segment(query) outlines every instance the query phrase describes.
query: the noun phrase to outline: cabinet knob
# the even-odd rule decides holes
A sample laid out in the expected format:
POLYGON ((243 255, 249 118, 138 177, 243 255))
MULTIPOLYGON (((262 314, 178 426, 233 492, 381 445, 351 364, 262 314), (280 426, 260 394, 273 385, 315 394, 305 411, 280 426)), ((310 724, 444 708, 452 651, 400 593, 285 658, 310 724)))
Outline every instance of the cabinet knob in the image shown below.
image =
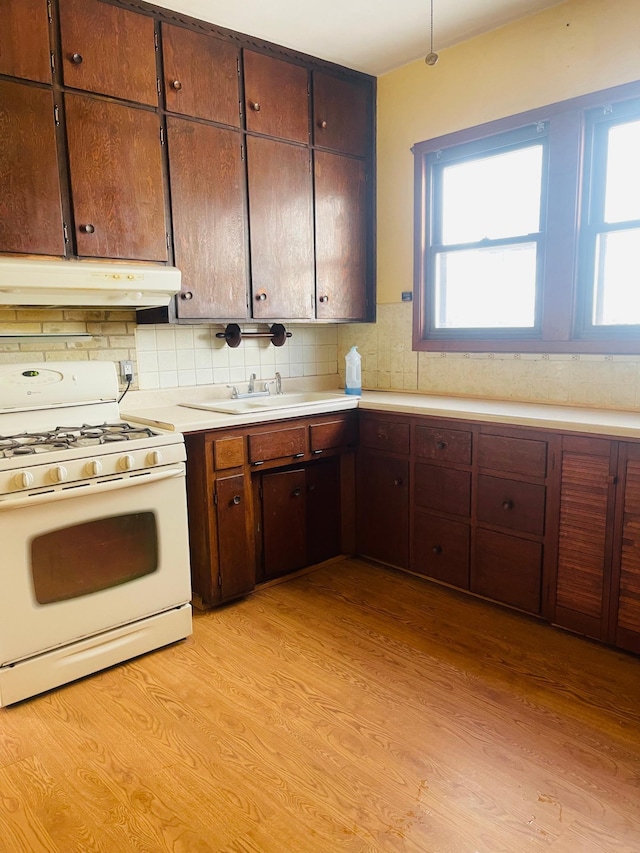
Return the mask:
POLYGON ((250 108, 256 112, 260 112, 261 106, 259 102, 251 102, 250 106, 252 107, 250 108))
POLYGON ((235 505, 239 505, 241 502, 241 496, 239 495, 235 495, 232 499, 232 503, 235 505))
POLYGON ((265 291, 259 291, 256 295, 256 297, 255 297, 257 301, 264 301, 267 299, 267 295, 265 291))
POLYGON ((318 123, 319 128, 324 129, 328 128, 327 127, 327 121, 325 120, 320 120, 318 123))
POLYGON ((438 450, 444 450, 447 446, 446 442, 441 440, 437 442, 436 446, 438 450))
POLYGON ((329 296, 325 294, 319 297, 319 302, 322 303, 328 303, 329 299, 329 296))
POLYGON ((504 510, 510 510, 512 509, 514 505, 512 500, 508 499, 503 502, 502 506, 504 510))
POLYGON ((394 480, 394 485, 398 487, 403 485, 403 481, 402 478, 397 478, 395 479, 394 480))
POLYGON ((180 293, 180 298, 184 300, 191 300, 193 297, 193 293, 190 291, 184 291, 180 293))
POLYGON ((302 495, 302 489, 300 488, 295 488, 292 493, 294 497, 298 497, 302 495))
POLYGON ((94 225, 90 224, 86 224, 80 225, 79 230, 84 233, 88 234, 92 234, 96 231, 94 225))
POLYGON ((71 61, 75 64, 78 65, 82 63, 83 61, 83 56, 79 53, 73 53, 71 57, 71 61))
POLYGON ((438 545, 437 545, 433 547, 432 550, 434 554, 438 555, 442 553, 442 547, 438 545))
POLYGON ((179 91, 182 89, 182 85, 181 81, 176 79, 177 80, 173 80, 171 84, 171 88, 177 91, 179 91))

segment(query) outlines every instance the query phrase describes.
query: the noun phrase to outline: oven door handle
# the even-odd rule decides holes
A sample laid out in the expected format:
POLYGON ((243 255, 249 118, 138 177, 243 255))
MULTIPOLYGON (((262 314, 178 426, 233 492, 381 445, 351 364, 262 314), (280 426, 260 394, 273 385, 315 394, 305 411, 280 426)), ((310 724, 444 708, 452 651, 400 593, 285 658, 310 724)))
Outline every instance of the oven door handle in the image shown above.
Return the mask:
POLYGON ((31 507, 60 500, 80 497, 84 495, 97 495, 105 492, 128 488, 177 477, 185 477, 185 468, 181 466, 147 474, 127 477, 119 479, 103 481, 85 486, 75 486, 25 497, 11 497, 0 500, 0 512, 27 507, 31 507))

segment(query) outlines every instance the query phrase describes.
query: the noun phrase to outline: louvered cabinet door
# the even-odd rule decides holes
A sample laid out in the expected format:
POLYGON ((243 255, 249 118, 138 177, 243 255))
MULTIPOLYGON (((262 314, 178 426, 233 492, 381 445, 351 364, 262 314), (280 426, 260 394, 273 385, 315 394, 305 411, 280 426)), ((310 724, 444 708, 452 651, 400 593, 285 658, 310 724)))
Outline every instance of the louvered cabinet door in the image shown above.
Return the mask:
POLYGON ((622 473, 619 500, 622 504, 622 534, 614 549, 615 558, 613 584, 613 621, 612 640, 617 646, 640 654, 640 445, 624 444, 621 448, 621 457, 620 468, 622 473))
POLYGON ((564 436, 562 449, 557 580, 554 623, 594 638, 606 640, 608 632, 609 595, 611 576, 611 553, 614 516, 615 480, 617 445, 609 440, 564 436))

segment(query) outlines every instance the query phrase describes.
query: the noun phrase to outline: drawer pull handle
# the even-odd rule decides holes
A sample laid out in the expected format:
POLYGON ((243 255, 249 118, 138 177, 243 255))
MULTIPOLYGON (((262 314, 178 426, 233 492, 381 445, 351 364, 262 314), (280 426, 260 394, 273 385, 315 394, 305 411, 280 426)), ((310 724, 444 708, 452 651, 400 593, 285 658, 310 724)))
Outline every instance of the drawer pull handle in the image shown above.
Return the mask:
POLYGON ((304 456, 304 454, 305 453, 301 452, 293 455, 293 458, 300 458, 304 456))
POLYGON ((295 488, 292 493, 293 497, 298 497, 302 495, 302 489, 300 488, 295 488))
POLYGON ((447 445, 447 443, 446 442, 441 440, 437 442, 436 446, 438 450, 442 450, 446 449, 447 445))
POLYGON ((252 464, 255 466, 259 466, 264 464, 264 460, 257 460, 259 461, 254 461, 252 464))
POLYGON ((324 452, 323 449, 317 449, 319 450, 314 450, 312 451, 313 455, 319 455, 323 453, 324 452))
POLYGON ((433 547, 432 550, 434 554, 438 555, 442 553, 442 547, 439 545, 437 545, 433 547))
POLYGON ((232 502, 234 505, 238 505, 241 503, 241 499, 240 495, 235 495, 232 500, 232 502))
POLYGON ((403 481, 402 478, 396 478, 394 481, 394 485, 399 487, 403 485, 403 481))
POLYGON ((513 509, 514 505, 513 501, 509 499, 508 499, 504 501, 502 505, 503 509, 508 511, 509 510, 513 509))

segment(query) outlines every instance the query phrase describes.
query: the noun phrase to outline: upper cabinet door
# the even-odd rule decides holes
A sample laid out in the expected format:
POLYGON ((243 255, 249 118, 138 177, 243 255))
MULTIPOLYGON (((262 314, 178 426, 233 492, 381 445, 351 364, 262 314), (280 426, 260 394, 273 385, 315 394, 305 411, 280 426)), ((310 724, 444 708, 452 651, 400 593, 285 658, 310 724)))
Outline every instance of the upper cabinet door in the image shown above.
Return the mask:
POLYGON ((47 0, 0 0, 0 14, 2 21, 0 27, 0 73, 45 83, 51 83, 51 75, 47 0))
POLYGON ((307 319, 313 317, 314 274, 312 192, 308 149, 266 138, 247 137, 249 197, 250 241, 251 245, 253 317, 257 319, 307 319))
POLYGON ((67 94, 65 101, 70 173, 78 256, 167 261, 167 251, 159 118, 154 112, 80 95, 67 94))
POLYGON ((314 142, 316 146, 364 157, 368 152, 371 140, 369 129, 368 102, 369 98, 368 91, 364 86, 337 78, 322 72, 313 72, 314 142))
POLYGON ((183 28, 162 23, 162 44, 164 64, 165 100, 167 110, 178 113, 221 123, 236 127, 240 127, 239 90, 239 49, 230 43, 183 28))
POLYGON ((65 86, 71 87, 145 104, 156 106, 158 101, 154 33, 154 22, 152 18, 94 0, 60 0, 60 13, 63 75, 65 86))
POLYGON ((182 272, 182 289, 177 301, 177 313, 180 318, 222 319, 245 318, 247 314, 247 267, 245 237, 246 227, 244 166, 241 156, 241 137, 239 132, 171 116, 167 120, 171 193, 176 264, 182 272))
POLYGON ((366 222, 367 208, 365 162, 328 152, 315 151, 315 224, 316 230, 317 318, 322 320, 341 319, 357 320, 366 318, 367 272, 367 231, 366 222))
POLYGON ((0 252, 7 252, 64 255, 63 226, 60 199, 60 189, 53 115, 53 99, 51 91, 21 83, 0 80, 0 127, 3 131, 0 152, 0 252))
POLYGON ((246 125, 248 131, 307 144, 309 140, 309 114, 308 73, 306 69, 294 64, 250 51, 244 50, 244 61, 246 125))

